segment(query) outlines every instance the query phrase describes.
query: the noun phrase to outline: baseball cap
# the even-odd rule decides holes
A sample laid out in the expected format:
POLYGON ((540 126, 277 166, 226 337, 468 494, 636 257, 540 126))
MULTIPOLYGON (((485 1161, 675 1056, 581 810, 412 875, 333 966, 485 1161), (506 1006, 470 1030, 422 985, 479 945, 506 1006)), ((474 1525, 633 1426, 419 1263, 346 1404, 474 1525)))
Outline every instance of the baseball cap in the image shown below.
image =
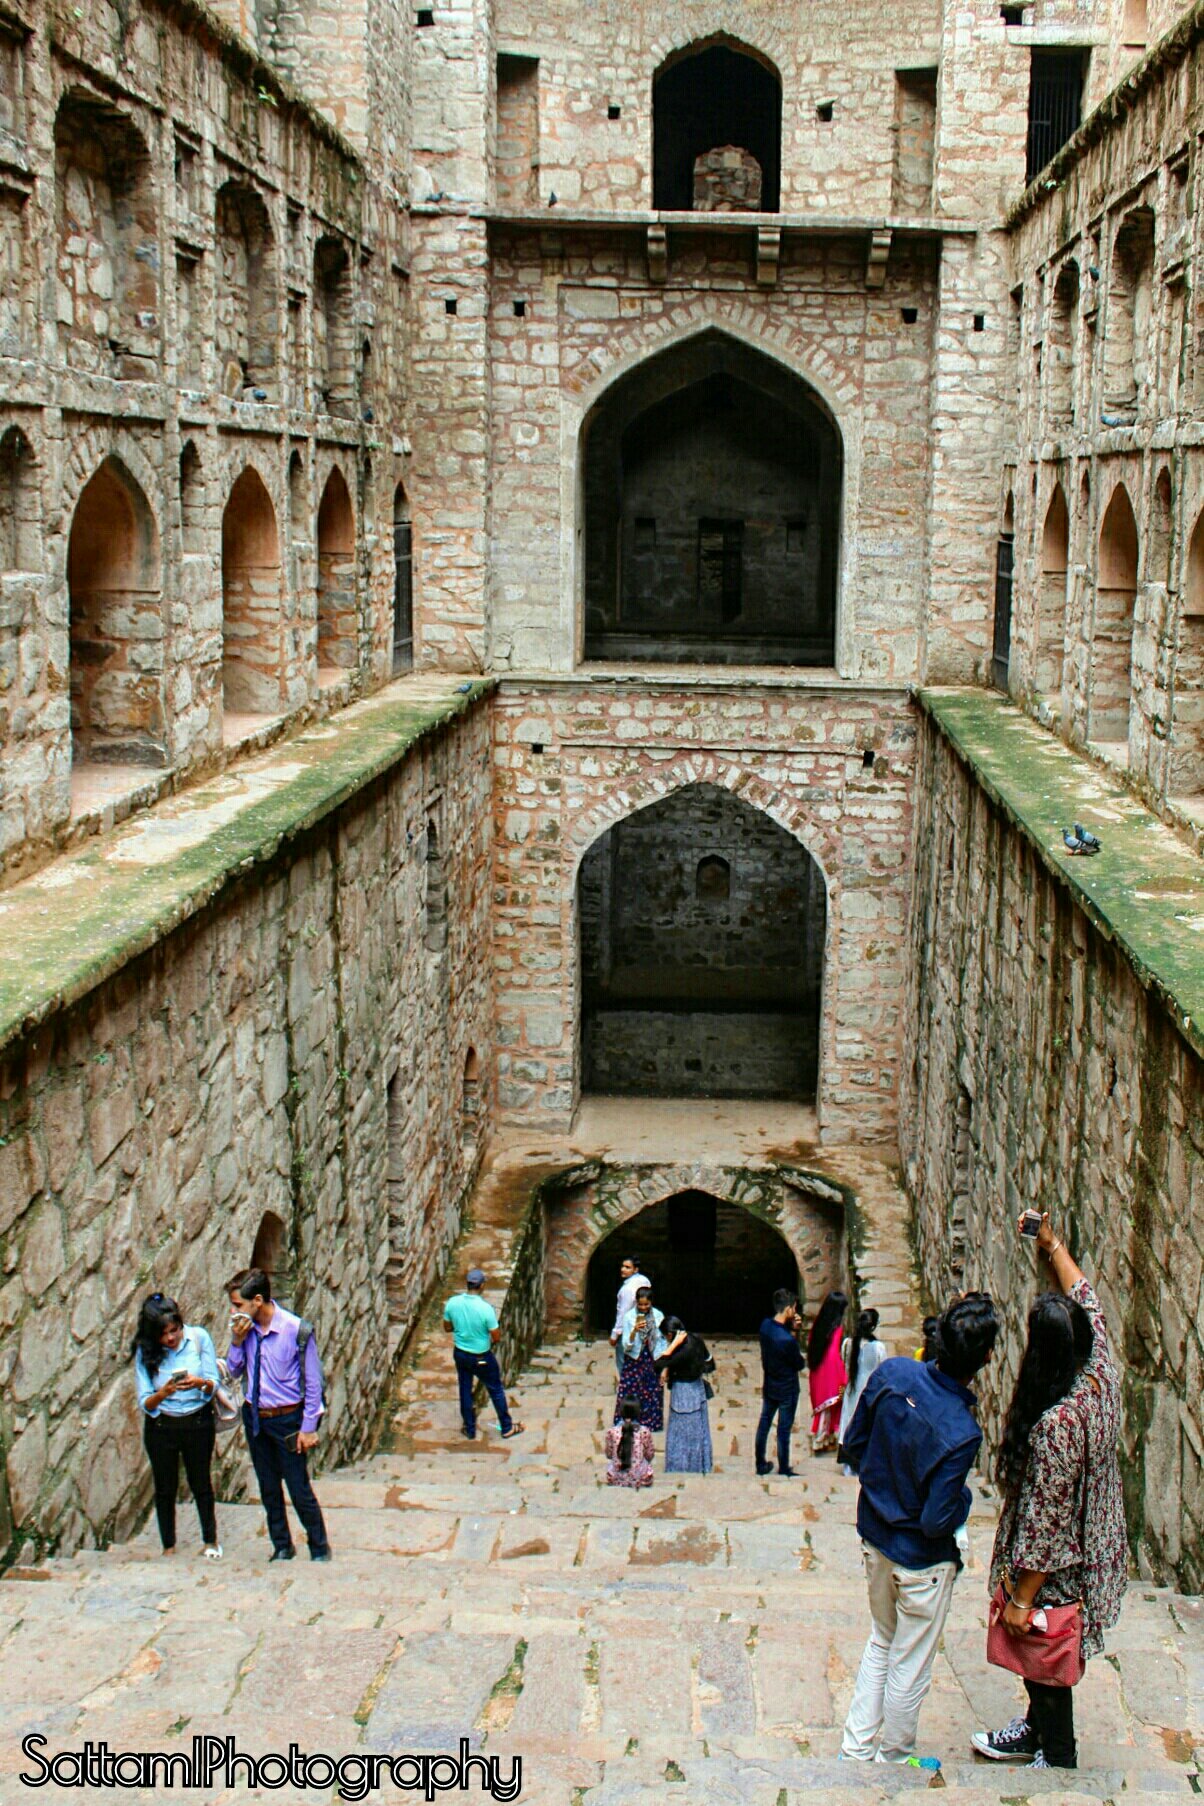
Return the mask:
POLYGON ((479 1268, 473 1268, 467 1273, 466 1282, 469 1286, 479 1286, 485 1283, 486 1276, 483 1270, 479 1268))

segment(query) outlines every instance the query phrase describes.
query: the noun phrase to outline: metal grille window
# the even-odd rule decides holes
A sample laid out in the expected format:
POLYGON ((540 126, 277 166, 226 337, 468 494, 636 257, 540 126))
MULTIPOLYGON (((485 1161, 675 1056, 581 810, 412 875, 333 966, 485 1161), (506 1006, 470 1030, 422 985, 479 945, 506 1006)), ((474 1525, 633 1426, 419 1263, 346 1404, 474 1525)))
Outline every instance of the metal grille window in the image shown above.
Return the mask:
POLYGON ((395 674, 411 669, 413 661, 412 527, 409 520, 394 520, 394 560, 393 656, 392 669, 395 674))
POLYGON ((1027 147, 1026 181, 1030 182, 1077 130, 1080 123, 1082 97, 1088 52, 1079 49, 1063 50, 1035 50, 1031 52, 1027 147))
POLYGON ((1014 551, 1014 536, 1004 535, 998 540, 996 574, 993 649, 991 676, 993 685, 1006 691, 1008 683, 1012 605, 1014 551))

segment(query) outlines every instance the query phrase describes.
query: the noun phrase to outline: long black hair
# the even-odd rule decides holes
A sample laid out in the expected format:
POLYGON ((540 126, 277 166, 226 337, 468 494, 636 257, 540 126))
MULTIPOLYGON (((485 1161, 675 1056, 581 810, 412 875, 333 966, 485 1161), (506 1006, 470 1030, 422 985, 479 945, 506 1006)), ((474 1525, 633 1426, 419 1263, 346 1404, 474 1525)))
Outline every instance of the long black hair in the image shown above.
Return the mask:
POLYGON ((855 1384, 861 1349, 864 1342, 874 1339, 879 1323, 879 1311, 870 1307, 859 1314, 852 1339, 848 1364, 848 1385, 851 1389, 855 1384))
POLYGON ((640 1405, 636 1398, 629 1396, 620 1400, 620 1413, 622 1425, 618 1451, 618 1466, 623 1471, 630 1470, 634 1432, 640 1421, 640 1405))
POLYGON ((1094 1342, 1091 1318, 1080 1303, 1059 1293, 1047 1292, 1038 1296, 1029 1313, 1027 1343, 1005 1422, 997 1460, 996 1477, 1003 1491, 1010 1492, 1020 1485, 1028 1463, 1031 1431, 1042 1414, 1068 1394, 1079 1370, 1090 1357, 1094 1342))
POLYGON ((835 1290, 829 1292, 823 1301, 812 1325, 808 1341, 807 1357, 809 1365, 813 1371, 821 1364, 827 1353, 834 1336, 838 1334, 848 1308, 849 1299, 843 1291, 835 1290))
POLYGON ((146 1298, 141 1307, 137 1327, 130 1349, 130 1359, 141 1356, 148 1377, 153 1380, 163 1357, 162 1337, 165 1330, 175 1325, 183 1326, 183 1315, 176 1301, 164 1294, 156 1292, 146 1298))

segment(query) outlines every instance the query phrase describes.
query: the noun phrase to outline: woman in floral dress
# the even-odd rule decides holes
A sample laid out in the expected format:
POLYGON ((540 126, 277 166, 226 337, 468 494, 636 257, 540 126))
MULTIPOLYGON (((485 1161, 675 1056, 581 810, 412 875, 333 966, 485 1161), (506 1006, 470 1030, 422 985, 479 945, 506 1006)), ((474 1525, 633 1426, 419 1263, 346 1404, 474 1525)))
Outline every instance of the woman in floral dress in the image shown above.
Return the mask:
POLYGON ((655 1448, 652 1432, 640 1424, 640 1405, 636 1399, 629 1397, 620 1401, 619 1422, 605 1433, 605 1450, 607 1461, 606 1484, 630 1488, 641 1488, 653 1484, 653 1464, 655 1448))
MULTIPOLYGON (((1083 1659, 1101 1651, 1104 1632, 1117 1622, 1127 1577, 1129 1555, 1118 1454, 1121 1419, 1121 1383, 1109 1352, 1103 1313, 1099 1300, 1045 1214, 1037 1239, 1059 1289, 1041 1294, 1029 1314, 1028 1341, 1004 1429, 996 1473, 1004 1497, 989 1577, 992 1594, 1001 1582, 1009 1599, 1003 1616, 1006 1628, 1017 1637, 1029 1634, 1034 1610, 1081 1602, 1083 1659)), ((999 1731, 975 1733, 973 1743, 978 1753, 998 1761, 1024 1761, 1035 1768, 1077 1766, 1072 1689, 1025 1680, 1028 1710, 999 1731)))
POLYGON ((662 1380, 654 1362, 664 1352, 665 1342, 662 1332, 663 1313, 654 1306, 651 1288, 641 1288, 637 1293, 634 1306, 626 1314, 620 1339, 624 1358, 619 1380, 614 1421, 620 1423, 622 1400, 631 1397, 639 1402, 642 1424, 649 1430, 660 1432, 663 1428, 662 1380))

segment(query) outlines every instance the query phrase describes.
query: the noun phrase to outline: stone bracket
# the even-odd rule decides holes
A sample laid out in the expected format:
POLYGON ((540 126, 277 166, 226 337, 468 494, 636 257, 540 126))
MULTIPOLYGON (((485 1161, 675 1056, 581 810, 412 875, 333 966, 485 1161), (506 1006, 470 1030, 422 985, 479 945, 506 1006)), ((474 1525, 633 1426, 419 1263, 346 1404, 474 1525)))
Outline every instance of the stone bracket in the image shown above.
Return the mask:
POLYGON ((668 268, 667 237, 666 227, 659 224, 651 224, 647 231, 647 245, 648 277, 651 282, 662 283, 667 280, 668 268))
POLYGON ((761 286, 775 286, 778 280, 781 243, 781 229, 777 227, 758 227, 756 253, 756 281, 761 286))
POLYGON ((892 241, 892 231, 886 228, 871 230, 868 245, 865 278, 866 287, 870 289, 881 289, 885 286, 886 267, 892 241))

